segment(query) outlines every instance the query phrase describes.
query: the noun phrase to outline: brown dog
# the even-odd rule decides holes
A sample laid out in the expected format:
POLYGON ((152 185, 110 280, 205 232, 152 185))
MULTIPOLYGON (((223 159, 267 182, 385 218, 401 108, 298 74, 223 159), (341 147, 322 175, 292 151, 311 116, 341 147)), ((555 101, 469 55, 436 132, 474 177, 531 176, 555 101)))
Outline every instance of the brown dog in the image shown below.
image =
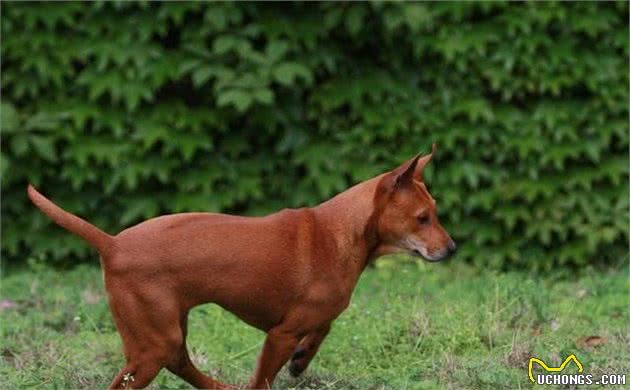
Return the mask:
POLYGON ((78 217, 59 208, 29 185, 28 194, 33 203, 58 224, 89 242, 99 252, 111 311, 123 341, 126 364, 115 377, 109 388, 146 387, 164 366, 194 386, 201 388, 222 388, 227 386, 203 374, 192 364, 186 348, 187 316, 191 307, 210 302, 215 303, 267 334, 255 371, 248 384, 249 388, 266 388, 271 386, 277 373, 292 355, 290 371, 295 377, 305 370, 328 332, 332 321, 348 306, 352 292, 362 271, 369 261, 383 254, 404 251, 436 262, 455 251, 455 244, 437 220, 435 203, 421 180, 421 172, 433 155, 418 156, 392 171, 361 183, 313 208, 289 209, 264 217, 245 217, 207 213, 183 213, 154 218, 111 236, 78 217))

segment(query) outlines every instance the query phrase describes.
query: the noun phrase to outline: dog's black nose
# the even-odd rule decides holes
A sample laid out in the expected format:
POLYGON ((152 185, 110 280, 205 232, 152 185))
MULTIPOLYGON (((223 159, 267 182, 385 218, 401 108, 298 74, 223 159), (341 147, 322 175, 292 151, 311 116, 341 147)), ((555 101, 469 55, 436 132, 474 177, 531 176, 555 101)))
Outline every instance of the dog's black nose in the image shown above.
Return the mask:
POLYGON ((451 239, 448 244, 448 249, 450 254, 454 254, 456 251, 457 250, 457 246, 453 240, 451 239))

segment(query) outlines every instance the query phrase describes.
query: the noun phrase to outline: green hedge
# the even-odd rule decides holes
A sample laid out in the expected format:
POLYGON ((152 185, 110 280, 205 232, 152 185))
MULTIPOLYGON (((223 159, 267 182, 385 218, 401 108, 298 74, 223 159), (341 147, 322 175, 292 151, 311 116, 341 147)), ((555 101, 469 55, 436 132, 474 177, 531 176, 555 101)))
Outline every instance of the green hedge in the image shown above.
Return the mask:
POLYGON ((95 257, 86 245, 50 223, 25 199, 27 180, 64 206, 112 233, 160 213, 209 210, 258 215, 282 208, 316 204, 350 185, 394 166, 438 142, 438 155, 427 177, 444 222, 461 245, 460 258, 495 268, 526 267, 544 270, 558 265, 577 266, 618 260, 628 247, 628 3, 581 2, 509 3, 126 3, 2 3, 2 256, 13 263, 35 255, 54 260, 95 257))

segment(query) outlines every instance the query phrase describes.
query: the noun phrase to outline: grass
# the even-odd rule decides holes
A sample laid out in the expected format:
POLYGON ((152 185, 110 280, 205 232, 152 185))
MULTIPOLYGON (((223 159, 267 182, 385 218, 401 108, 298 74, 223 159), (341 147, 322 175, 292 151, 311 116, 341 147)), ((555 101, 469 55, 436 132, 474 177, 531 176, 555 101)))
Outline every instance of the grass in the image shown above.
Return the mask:
MULTIPOLYGON (((300 379, 292 379, 284 368, 276 381, 275 388, 379 389, 383 388, 424 389, 533 388, 526 375, 529 357, 535 356, 556 367, 571 353, 575 353, 584 365, 585 372, 597 376, 603 373, 630 374, 629 293, 629 270, 605 270, 559 280, 549 277, 533 277, 520 272, 497 273, 477 271, 465 265, 453 263, 432 265, 403 262, 393 265, 386 261, 365 272, 355 292, 351 306, 340 316, 311 366, 300 379), (590 335, 603 338, 585 341, 590 335)), ((80 265, 69 271, 59 271, 43 266, 12 272, 2 278, 2 352, 0 374, 5 388, 41 387, 50 388, 104 388, 123 363, 120 342, 107 307, 100 271, 96 266, 80 265)), ((194 361, 204 371, 228 383, 245 384, 265 336, 212 304, 194 309, 189 322, 189 341, 194 361)), ((182 381, 163 369, 151 388, 190 388, 182 381)), ((576 367, 566 368, 574 373, 576 367)))

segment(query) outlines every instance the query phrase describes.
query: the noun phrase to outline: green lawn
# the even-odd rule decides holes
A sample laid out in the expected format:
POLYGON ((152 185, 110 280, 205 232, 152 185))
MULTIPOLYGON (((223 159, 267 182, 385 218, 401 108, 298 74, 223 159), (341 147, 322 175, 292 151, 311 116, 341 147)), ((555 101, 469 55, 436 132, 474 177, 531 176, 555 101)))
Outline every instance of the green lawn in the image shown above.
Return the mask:
MULTIPOLYGON (((388 259, 364 274, 348 309, 334 324, 331 332, 308 371, 299 379, 292 379, 283 368, 274 388, 378 389, 383 388, 419 389, 428 388, 532 388, 527 376, 527 362, 532 355, 556 366, 574 352, 584 365, 585 373, 630 373, 630 349, 629 274, 627 269, 585 272, 579 277, 566 276, 560 280, 514 272, 505 273, 481 272, 458 263, 431 264, 403 262, 394 265, 388 259), (581 338, 601 335, 603 343, 595 346, 585 345, 581 338)), ((3 387, 104 388, 123 364, 121 346, 107 307, 100 271, 96 266, 83 265, 64 272, 37 265, 29 271, 14 271, 3 277, 1 289, 5 308, 1 311, 2 353, 0 371, 3 387)), ((201 369, 226 382, 243 385, 249 376, 263 339, 263 333, 249 327, 218 307, 207 305, 194 310, 190 319, 189 342, 194 360, 201 369)), ((154 382, 153 388, 190 388, 183 381, 164 370, 154 382)))

